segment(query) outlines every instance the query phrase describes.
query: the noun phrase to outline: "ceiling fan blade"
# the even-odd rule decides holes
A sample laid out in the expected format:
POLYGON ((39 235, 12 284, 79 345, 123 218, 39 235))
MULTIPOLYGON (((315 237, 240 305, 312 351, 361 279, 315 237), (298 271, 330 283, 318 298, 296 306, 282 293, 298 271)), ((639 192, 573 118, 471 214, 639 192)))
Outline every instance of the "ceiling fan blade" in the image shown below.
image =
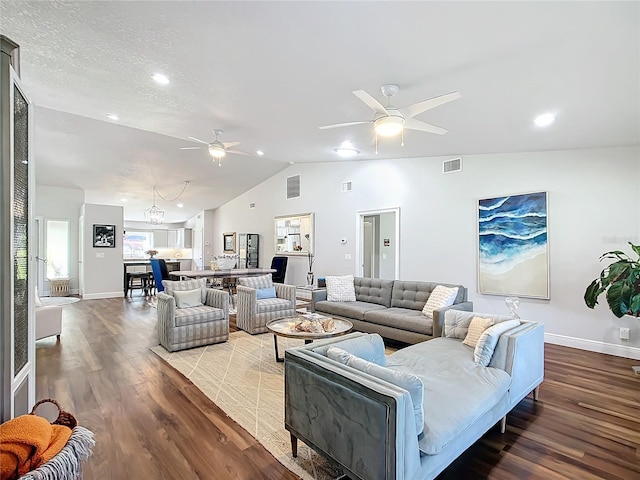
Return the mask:
POLYGON ((355 95, 377 113, 384 115, 389 115, 389 114, 385 107, 373 97, 363 90, 357 90, 352 92, 355 95))
POLYGON ((407 118, 405 121, 404 128, 412 130, 417 130, 437 134, 442 135, 446 134, 449 130, 430 124, 411 118, 407 118))
MULTIPOLYGON (((254 156, 250 153, 238 150, 234 150, 226 149, 226 153, 237 154, 250 156, 254 156)), ((238 141, 237 143, 239 143, 238 141)))
POLYGON ((230 147, 236 146, 237 145, 241 143, 239 142, 235 141, 237 142, 223 142, 223 144, 225 148, 226 149, 230 147))
POLYGON ((181 150, 187 150, 198 149, 202 149, 205 147, 180 147, 181 150))
POLYGON ((189 136, 188 138, 194 141, 207 145, 209 145, 210 142, 207 142, 194 137, 189 136))
POLYGON ((456 91, 426 100, 406 107, 399 110, 405 118, 413 117, 421 113, 454 100, 461 98, 461 94, 456 91))
POLYGON ((320 129, 330 129, 334 128, 343 127, 354 125, 372 123, 371 121, 359 121, 355 122, 351 122, 336 124, 323 126, 317 127, 320 129))

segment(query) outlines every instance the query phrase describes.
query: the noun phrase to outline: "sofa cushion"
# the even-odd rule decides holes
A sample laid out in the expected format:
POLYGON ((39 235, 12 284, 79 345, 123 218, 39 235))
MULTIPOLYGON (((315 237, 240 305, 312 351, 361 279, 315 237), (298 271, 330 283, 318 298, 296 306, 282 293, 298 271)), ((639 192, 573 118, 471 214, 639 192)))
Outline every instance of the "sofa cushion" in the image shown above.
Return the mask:
POLYGON ((471 321, 468 329, 468 333, 462 343, 472 348, 475 348, 480 338, 486 329, 490 327, 494 324, 494 320, 489 318, 484 318, 475 316, 471 321))
POLYGON ((331 344, 314 348, 313 351, 326 357, 328 349, 335 347, 365 360, 375 363, 382 366, 386 365, 385 345, 381 336, 377 334, 368 334, 331 343, 331 344))
POLYGON ((325 279, 327 291, 327 301, 332 302, 355 302, 356 300, 354 281, 353 275, 347 275, 343 276, 326 276, 325 279))
POLYGON ((376 310, 371 310, 364 313, 364 320, 371 323, 428 335, 433 335, 433 320, 424 316, 421 311, 410 309, 393 307, 388 309, 376 310))
POLYGON ((184 309, 175 309, 175 326, 180 327, 218 320, 223 320, 225 317, 225 313, 223 309, 212 307, 205 305, 184 309))
POLYGON ((499 403, 508 401, 508 391, 512 378, 503 370, 490 367, 480 367, 474 362, 473 350, 463 344, 460 340, 452 338, 436 338, 431 340, 401 349, 387 357, 387 368, 413 374, 420 378, 424 386, 423 402, 425 423, 423 438, 419 440, 419 448, 424 454, 431 455, 438 454, 448 445, 462 435, 466 429, 499 403))
POLYGON ((193 290, 197 288, 201 288, 201 302, 204 304, 206 301, 206 279, 195 279, 179 281, 165 280, 161 280, 165 290, 164 294, 165 293, 175 298, 174 291, 184 291, 193 290))
POLYGON ((290 300, 281 298, 267 298, 267 299, 256 300, 256 311, 258 314, 263 313, 268 313, 291 309, 296 308, 290 300))
POLYGON ((423 393, 424 387, 421 379, 411 373, 394 370, 373 363, 351 354, 337 347, 332 347, 327 350, 327 356, 334 360, 361 371, 408 391, 411 397, 415 416, 416 433, 419 435, 423 432, 425 424, 424 419, 423 393))
POLYGON ((182 291, 174 291, 173 295, 175 299, 176 307, 177 309, 190 308, 200 306, 203 304, 201 300, 201 288, 195 288, 197 289, 182 291))
POLYGON ((514 319, 498 323, 485 330, 480 337, 474 349, 474 361, 481 366, 488 366, 491 361, 494 351, 500 336, 507 331, 520 325, 520 321, 514 319))
POLYGON ((467 335, 469 326, 472 319, 477 316, 493 319, 494 324, 511 319, 511 317, 507 315, 502 315, 462 311, 453 309, 445 312, 444 323, 444 336, 453 338, 464 339, 467 335))
POLYGON ((421 311, 435 285, 427 282, 405 281, 395 280, 392 290, 391 306, 416 310, 421 311))
POLYGON ((241 277, 237 279, 238 285, 249 287, 249 288, 260 289, 270 288, 273 287, 273 283, 271 274, 266 275, 257 276, 249 277, 241 277))
POLYGON ((316 311, 358 320, 365 320, 365 313, 374 310, 385 310, 385 307, 381 305, 357 301, 353 302, 330 302, 325 300, 317 302, 314 305, 316 311))
POLYGON ((453 305, 458 293, 458 287, 448 287, 441 285, 437 285, 430 294, 422 310, 422 313, 429 318, 433 318, 433 311, 453 305))
POLYGON ((384 280, 375 278, 355 277, 354 282, 356 297, 357 301, 379 304, 387 307, 391 307, 391 296, 393 284, 393 280, 384 280))

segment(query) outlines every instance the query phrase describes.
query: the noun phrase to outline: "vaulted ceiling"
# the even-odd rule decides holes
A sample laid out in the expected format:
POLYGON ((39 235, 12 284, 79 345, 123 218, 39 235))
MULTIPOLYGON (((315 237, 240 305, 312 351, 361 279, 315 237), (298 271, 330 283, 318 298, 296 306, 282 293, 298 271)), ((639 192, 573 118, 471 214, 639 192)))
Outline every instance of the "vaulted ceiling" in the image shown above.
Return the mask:
POLYGON ((165 198, 176 196, 186 179, 191 182, 181 200, 184 209, 159 199, 158 206, 166 210, 165 222, 184 221, 202 209, 215 208, 295 162, 329 162, 341 160, 333 150, 348 139, 360 153, 355 160, 640 145, 640 4, 636 2, 306 2, 108 1, 52 2, 3 0, 0 4, 0 31, 20 45, 22 83, 35 106, 34 150, 39 184, 85 189, 86 202, 125 205, 125 220, 143 220, 142 209, 150 207, 154 184, 165 198), (398 138, 382 140, 376 155, 371 124, 319 131, 320 125, 373 119, 374 113, 351 92, 361 88, 384 103, 379 86, 390 83, 401 86, 392 103, 400 107, 456 90, 463 98, 415 117, 450 130, 445 136, 407 130, 403 148, 398 138), (239 141, 238 149, 253 153, 262 149, 264 156, 227 155, 218 168, 205 150, 179 150, 195 144, 186 137, 213 140, 212 129, 222 129, 221 142, 239 141), (535 115, 552 111, 558 117, 554 126, 542 130, 531 123, 535 115), (171 81, 160 86, 150 78, 159 71, 171 81), (117 113, 119 121, 107 119, 107 113, 117 113))

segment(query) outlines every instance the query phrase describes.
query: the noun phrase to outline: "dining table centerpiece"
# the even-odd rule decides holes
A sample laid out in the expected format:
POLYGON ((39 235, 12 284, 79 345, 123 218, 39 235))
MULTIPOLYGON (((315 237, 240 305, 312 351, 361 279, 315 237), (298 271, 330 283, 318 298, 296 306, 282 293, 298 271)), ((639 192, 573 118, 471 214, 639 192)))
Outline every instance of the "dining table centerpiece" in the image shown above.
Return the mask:
POLYGON ((148 257, 151 259, 152 259, 159 253, 158 251, 153 249, 150 249, 144 252, 144 253, 150 256, 148 257))

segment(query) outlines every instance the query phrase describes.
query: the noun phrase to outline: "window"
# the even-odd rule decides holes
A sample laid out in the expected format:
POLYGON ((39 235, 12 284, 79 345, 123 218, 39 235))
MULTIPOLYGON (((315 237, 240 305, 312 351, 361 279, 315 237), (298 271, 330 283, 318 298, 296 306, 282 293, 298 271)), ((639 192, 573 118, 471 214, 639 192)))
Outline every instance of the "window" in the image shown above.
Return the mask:
POLYGON ((152 248, 153 244, 153 233, 150 231, 145 232, 137 231, 126 231, 123 240, 123 258, 128 259, 140 259, 145 258, 144 252, 152 248))

